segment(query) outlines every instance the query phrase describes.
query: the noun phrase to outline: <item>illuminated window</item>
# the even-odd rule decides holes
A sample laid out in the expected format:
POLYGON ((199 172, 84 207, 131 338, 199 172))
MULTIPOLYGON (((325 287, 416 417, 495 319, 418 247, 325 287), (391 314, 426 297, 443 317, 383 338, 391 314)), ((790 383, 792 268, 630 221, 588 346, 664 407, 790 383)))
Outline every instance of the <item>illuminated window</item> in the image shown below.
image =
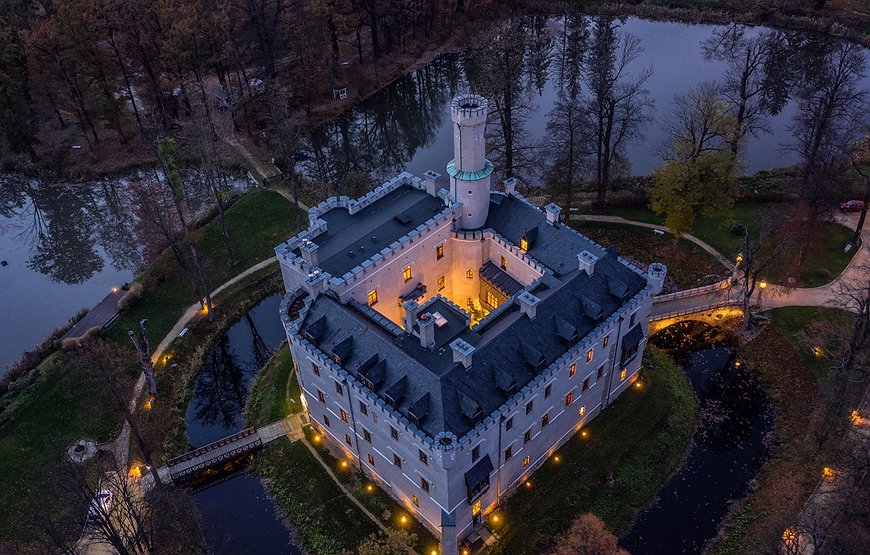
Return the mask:
POLYGON ((500 258, 500 265, 503 271, 507 269, 507 261, 506 257, 502 256, 500 258))
POLYGON ((406 282, 412 279, 412 269, 410 264, 403 269, 403 278, 405 282, 406 282))
POLYGON ((470 268, 466 270, 466 278, 469 279, 473 279, 474 275, 473 269, 470 268))
POLYGON ((430 485, 428 481, 426 479, 421 477, 421 489, 429 494, 430 490, 430 485))
POLYGON ((368 305, 370 306, 374 306, 378 301, 378 296, 377 289, 374 289, 368 292, 368 305))
POLYGON ((603 347, 605 347, 606 348, 609 344, 609 336, 606 336, 603 341, 603 347))
POLYGON ((318 399, 321 403, 325 403, 325 395, 322 391, 318 390, 317 391, 317 395, 318 399))
POLYGON ((373 454, 367 454, 367 458, 369 465, 373 466, 375 465, 375 461, 373 456, 371 455, 373 454))
POLYGON ((342 409, 341 411, 340 409, 340 415, 343 422, 348 423, 348 416, 346 412, 342 409))
POLYGON ((583 392, 587 391, 589 388, 589 380, 588 376, 585 380, 584 378, 582 389, 583 392))
POLYGON ((576 363, 575 363, 571 365, 569 369, 569 377, 572 377, 576 372, 576 363))
POLYGON ((412 504, 413 502, 414 506, 419 507, 419 502, 418 498, 414 495, 412 495, 412 504))
POLYGON ((573 400, 573 392, 571 392, 567 394, 565 400, 565 406, 568 406, 572 404, 573 400))
POLYGON ((437 280, 437 290, 440 291, 444 289, 445 287, 445 276, 440 276, 437 280))
POLYGON ((490 306, 495 307, 497 307, 499 303, 497 298, 491 291, 487 291, 487 302, 490 306))
POLYGON ((525 456, 527 457, 524 457, 522 464, 523 467, 527 467, 530 463, 530 456, 525 456))
POLYGON ((593 359, 594 353, 593 349, 591 349, 587 351, 586 359, 587 363, 591 361, 593 359))
POLYGON ((621 381, 625 380, 627 373, 627 369, 623 368, 620 374, 620 381, 621 381))
POLYGON ((476 500, 478 501, 475 501, 472 507, 472 513, 475 517, 481 514, 481 505, 480 500, 476 500))
POLYGON ((528 251, 528 242, 526 238, 522 237, 520 240, 520 249, 524 251, 528 251))
POLYGON ((582 418, 585 414, 586 413, 586 409, 585 405, 584 405, 580 407, 578 414, 578 416, 582 418))
POLYGON ((444 245, 443 243, 436 245, 436 259, 441 260, 444 256, 444 245))

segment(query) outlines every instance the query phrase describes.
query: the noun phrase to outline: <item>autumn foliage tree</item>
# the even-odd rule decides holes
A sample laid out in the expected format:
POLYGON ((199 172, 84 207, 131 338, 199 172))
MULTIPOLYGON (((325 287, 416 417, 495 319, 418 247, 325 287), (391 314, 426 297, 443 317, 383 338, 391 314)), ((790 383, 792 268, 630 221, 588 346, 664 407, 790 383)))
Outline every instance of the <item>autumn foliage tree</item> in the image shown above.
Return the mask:
POLYGON ((608 530, 601 519, 590 513, 586 513, 576 518, 567 532, 557 538, 555 547, 547 555, 629 555, 628 551, 619 547, 616 536, 608 530))

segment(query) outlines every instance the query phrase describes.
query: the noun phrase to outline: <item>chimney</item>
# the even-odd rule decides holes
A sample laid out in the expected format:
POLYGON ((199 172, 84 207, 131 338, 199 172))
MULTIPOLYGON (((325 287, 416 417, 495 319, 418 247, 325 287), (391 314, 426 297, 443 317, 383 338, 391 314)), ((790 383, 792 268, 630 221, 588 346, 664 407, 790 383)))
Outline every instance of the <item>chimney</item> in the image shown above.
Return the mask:
POLYGON ((461 338, 458 338, 449 344, 453 352, 453 363, 461 362, 464 368, 469 368, 472 363, 472 356, 475 348, 461 338))
POLYGON ((424 176, 425 190, 427 194, 437 198, 437 194, 438 190, 436 183, 437 179, 442 175, 432 170, 428 170, 423 174, 424 176))
POLYGON ((585 250, 578 254, 579 268, 580 271, 585 271, 588 275, 592 275, 594 272, 594 268, 598 258, 597 256, 588 251, 585 250))
POLYGON ((303 260, 310 265, 316 267, 319 265, 319 261, 318 250, 319 246, 315 243, 307 239, 303 239, 300 244, 300 249, 303 260))
POLYGON ((547 222, 553 225, 559 224, 559 217, 561 210, 559 206, 553 203, 549 203, 544 207, 545 209, 547 222))
POLYGON ((419 328, 419 333, 420 343, 423 348, 430 349, 434 347, 435 343, 435 317, 429 313, 424 313, 416 320, 419 328))
POLYGON ((306 291, 312 298, 316 298, 318 294, 322 292, 326 289, 327 281, 327 274, 323 273, 319 268, 314 268, 307 276, 303 282, 303 286, 306 291))
POLYGON ((521 313, 526 314, 530 320, 534 319, 536 316, 536 308, 540 300, 539 298, 527 291, 522 291, 515 296, 515 302, 520 308, 521 313))
POLYGON ((504 191, 507 195, 511 195, 511 194, 515 193, 518 181, 515 177, 511 177, 503 180, 504 191))
POLYGON ((406 333, 412 333, 413 324, 417 321, 417 317, 419 310, 419 304, 414 300, 409 300, 402 303, 402 307, 404 310, 402 321, 406 333))

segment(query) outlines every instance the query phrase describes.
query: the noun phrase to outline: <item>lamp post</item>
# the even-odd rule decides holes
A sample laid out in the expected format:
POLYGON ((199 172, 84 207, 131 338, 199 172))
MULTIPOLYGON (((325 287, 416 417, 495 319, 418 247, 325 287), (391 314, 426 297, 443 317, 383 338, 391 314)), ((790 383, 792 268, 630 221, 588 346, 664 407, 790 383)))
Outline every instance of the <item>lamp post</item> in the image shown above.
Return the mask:
POLYGON ((759 310, 763 308, 762 303, 762 295, 767 286, 767 282, 762 280, 758 284, 759 288, 758 301, 759 310))

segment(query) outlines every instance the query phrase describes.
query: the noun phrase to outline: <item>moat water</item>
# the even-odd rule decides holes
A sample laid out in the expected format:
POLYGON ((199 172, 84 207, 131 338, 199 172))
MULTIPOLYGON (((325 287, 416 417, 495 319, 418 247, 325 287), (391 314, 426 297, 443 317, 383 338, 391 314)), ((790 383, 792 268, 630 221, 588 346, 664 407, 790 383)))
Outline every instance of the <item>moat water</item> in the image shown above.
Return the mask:
POLYGON ((634 555, 662 555, 678 553, 701 553, 717 532, 732 503, 741 500, 749 491, 751 483, 768 455, 765 438, 772 428, 772 416, 769 404, 755 374, 742 364, 727 337, 717 329, 700 322, 685 322, 667 328, 650 339, 653 344, 670 352, 687 376, 700 402, 699 421, 683 464, 662 487, 655 502, 641 513, 630 531, 619 543, 634 555))

